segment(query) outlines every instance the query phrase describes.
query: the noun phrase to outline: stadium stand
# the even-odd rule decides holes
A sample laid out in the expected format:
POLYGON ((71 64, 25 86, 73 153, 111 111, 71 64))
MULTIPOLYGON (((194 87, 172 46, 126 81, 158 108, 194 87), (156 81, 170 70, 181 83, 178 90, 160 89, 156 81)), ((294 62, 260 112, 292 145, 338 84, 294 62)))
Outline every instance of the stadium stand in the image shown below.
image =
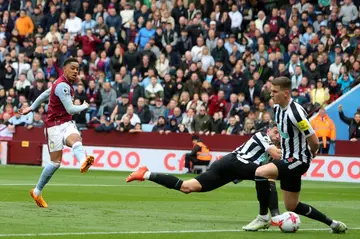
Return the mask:
MULTIPOLYGON (((161 131, 182 133, 251 135, 258 130, 265 129, 273 115, 270 87, 271 80, 278 76, 287 76, 292 80, 294 100, 303 105, 310 115, 334 101, 360 82, 360 34, 359 1, 280 0, 276 1, 251 0, 175 1, 163 0, 141 1, 95 0, 91 1, 57 0, 38 1, 34 0, 0 0, 0 109, 2 125, 10 126, 9 131, 15 126, 42 127, 47 108, 45 104, 27 117, 16 115, 15 111, 25 104, 30 104, 62 74, 62 66, 65 59, 75 57, 81 65, 81 71, 75 89, 75 102, 79 104, 86 100, 91 106, 88 111, 73 117, 81 129, 113 130, 124 131, 124 119, 130 122, 129 131, 140 121, 144 131, 161 131), (162 115, 165 121, 163 126, 157 125, 162 115)), ((136 132, 141 132, 139 125, 136 132)))

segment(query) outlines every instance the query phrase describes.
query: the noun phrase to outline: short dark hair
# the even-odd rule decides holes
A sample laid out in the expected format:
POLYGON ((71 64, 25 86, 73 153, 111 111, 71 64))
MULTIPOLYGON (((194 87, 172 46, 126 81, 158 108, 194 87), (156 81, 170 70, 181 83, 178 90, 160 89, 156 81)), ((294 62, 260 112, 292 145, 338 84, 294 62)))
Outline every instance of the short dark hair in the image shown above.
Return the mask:
POLYGON ((65 66, 74 62, 78 63, 77 59, 75 58, 67 58, 69 59, 65 60, 63 65, 65 68, 65 66))
POLYGON ((277 127, 277 123, 275 121, 271 121, 269 125, 269 129, 272 128, 277 127))
POLYGON ((279 87, 283 90, 291 90, 291 86, 292 84, 290 79, 284 76, 280 76, 280 77, 275 78, 272 80, 272 84, 275 86, 281 86, 279 87))

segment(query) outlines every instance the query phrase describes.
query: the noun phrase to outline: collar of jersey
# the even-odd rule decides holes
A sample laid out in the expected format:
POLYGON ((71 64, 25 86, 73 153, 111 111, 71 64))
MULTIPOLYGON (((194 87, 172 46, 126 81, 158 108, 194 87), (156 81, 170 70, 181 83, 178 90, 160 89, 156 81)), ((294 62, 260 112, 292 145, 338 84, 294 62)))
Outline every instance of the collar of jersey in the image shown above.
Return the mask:
POLYGON ((282 111, 283 110, 284 111, 285 109, 286 111, 292 102, 293 100, 291 97, 290 100, 287 106, 283 108, 279 105, 282 111))

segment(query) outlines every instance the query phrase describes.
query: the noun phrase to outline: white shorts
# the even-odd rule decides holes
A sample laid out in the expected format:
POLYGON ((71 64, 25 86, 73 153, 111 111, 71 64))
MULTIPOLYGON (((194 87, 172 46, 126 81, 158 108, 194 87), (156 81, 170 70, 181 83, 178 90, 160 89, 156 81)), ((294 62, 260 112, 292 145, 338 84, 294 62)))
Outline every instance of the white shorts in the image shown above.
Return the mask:
POLYGON ((62 123, 64 124, 54 126, 49 128, 45 128, 44 130, 45 136, 48 142, 48 146, 49 152, 61 151, 66 143, 66 139, 69 135, 73 134, 77 134, 80 135, 80 133, 77 128, 74 122, 73 121, 69 121, 69 122, 62 123))

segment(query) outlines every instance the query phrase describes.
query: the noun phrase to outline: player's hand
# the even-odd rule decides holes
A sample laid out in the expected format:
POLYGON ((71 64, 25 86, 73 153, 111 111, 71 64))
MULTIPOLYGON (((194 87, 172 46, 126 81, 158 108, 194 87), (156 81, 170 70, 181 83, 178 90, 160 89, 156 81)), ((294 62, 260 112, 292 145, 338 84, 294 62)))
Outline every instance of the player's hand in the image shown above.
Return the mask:
POLYGON ((19 109, 19 113, 22 115, 25 115, 32 111, 33 110, 29 107, 27 107, 19 109))
POLYGON ((86 109, 89 108, 89 104, 85 101, 84 100, 83 105, 86 106, 86 109))
POLYGON ((356 142, 358 140, 355 138, 350 139, 351 142, 356 142))
POLYGON ((341 113, 343 109, 343 108, 341 104, 338 106, 338 109, 341 113))

